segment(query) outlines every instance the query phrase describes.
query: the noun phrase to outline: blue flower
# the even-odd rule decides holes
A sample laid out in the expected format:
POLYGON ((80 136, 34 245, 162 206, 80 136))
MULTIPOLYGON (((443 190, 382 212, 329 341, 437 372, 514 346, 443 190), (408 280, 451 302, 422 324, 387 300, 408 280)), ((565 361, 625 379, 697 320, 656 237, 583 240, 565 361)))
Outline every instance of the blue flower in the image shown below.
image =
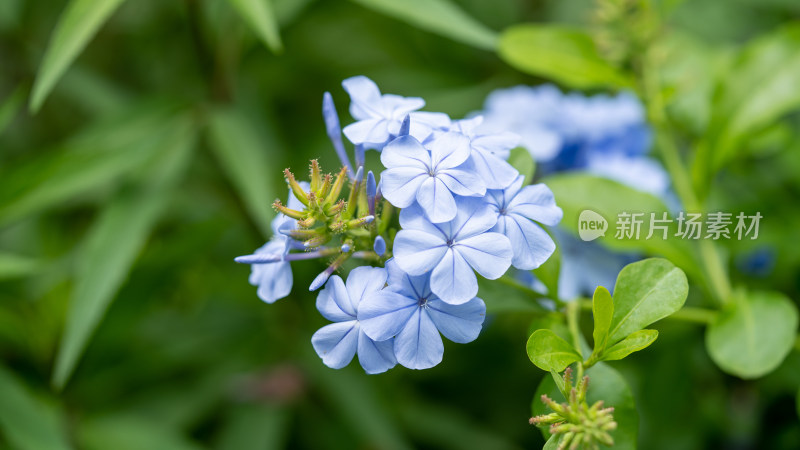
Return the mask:
POLYGON ((432 222, 437 223, 449 221, 455 217, 457 209, 454 194, 465 196, 484 196, 486 190, 484 182, 468 166, 462 166, 470 156, 469 139, 459 133, 452 132, 443 134, 428 142, 427 149, 413 136, 402 136, 388 143, 381 154, 381 161, 387 169, 381 173, 381 183, 383 196, 393 205, 400 208, 406 208, 417 202, 432 222))
POLYGON ((317 308, 323 316, 334 323, 324 326, 313 335, 311 340, 314 349, 328 367, 339 369, 347 366, 357 353, 361 365, 367 373, 373 374, 385 372, 396 365, 391 336, 377 342, 369 337, 361 327, 358 316, 363 300, 384 288, 387 277, 386 269, 369 267, 359 267, 351 270, 346 285, 338 275, 332 276, 317 298, 317 308))
POLYGON ((485 304, 480 298, 474 297, 459 305, 453 305, 443 302, 430 289, 430 275, 412 276, 402 271, 393 259, 387 262, 388 278, 388 287, 379 291, 373 291, 365 297, 359 307, 358 316, 362 331, 369 337, 377 341, 392 342, 387 340, 393 338, 393 350, 398 362, 405 367, 412 369, 426 369, 435 366, 442 360, 444 348, 440 333, 453 342, 466 343, 473 341, 478 337, 485 317, 485 304))
POLYGON ((475 171, 489 189, 501 189, 510 185, 517 177, 518 171, 506 161, 511 151, 519 142, 519 136, 511 132, 495 133, 479 132, 479 126, 483 120, 482 115, 473 118, 452 122, 447 130, 459 132, 468 138, 471 151, 470 160, 475 171))
MULTIPOLYGON (((293 284, 293 278, 290 263, 286 258, 291 249, 303 249, 302 244, 288 237, 284 233, 295 228, 297 224, 295 220, 279 213, 273 220, 271 224, 273 235, 271 239, 251 255, 237 257, 235 261, 251 264, 251 273, 248 280, 250 284, 258 287, 257 292, 258 297, 269 304, 287 296, 291 291, 293 284)), ((297 210, 302 210, 305 206, 289 191, 288 207, 297 210)), ((302 189, 309 190, 309 185, 305 182, 301 182, 302 189)))
POLYGON ((353 144, 362 145, 366 148, 382 149, 384 145, 399 134, 402 122, 406 116, 410 116, 410 135, 414 136, 423 141, 434 129, 447 126, 450 121, 446 114, 441 113, 415 112, 425 105, 425 100, 415 97, 405 97, 389 94, 381 95, 380 91, 376 84, 368 78, 363 76, 356 76, 343 81, 343 86, 351 98, 350 112, 356 122, 345 127, 342 132, 353 144))
POLYGON ((401 210, 400 223, 403 229, 396 234, 393 251, 398 266, 413 277, 431 272, 430 284, 433 293, 447 303, 460 304, 470 301, 478 292, 477 280, 473 269, 487 279, 498 279, 509 268, 513 255, 511 243, 507 237, 499 233, 488 231, 497 223, 497 215, 488 204, 477 198, 464 198, 459 200, 455 218, 448 222, 435 224, 426 218, 421 209, 417 205, 401 210))
POLYGON ((497 216, 497 223, 491 230, 505 235, 511 241, 513 252, 512 264, 519 269, 530 270, 538 267, 550 257, 555 249, 555 244, 550 236, 540 227, 533 222, 534 220, 549 226, 554 226, 558 224, 563 216, 563 212, 556 204, 552 191, 543 184, 531 185, 522 187, 524 176, 519 176, 509 187, 503 190, 489 190, 486 199, 497 216))

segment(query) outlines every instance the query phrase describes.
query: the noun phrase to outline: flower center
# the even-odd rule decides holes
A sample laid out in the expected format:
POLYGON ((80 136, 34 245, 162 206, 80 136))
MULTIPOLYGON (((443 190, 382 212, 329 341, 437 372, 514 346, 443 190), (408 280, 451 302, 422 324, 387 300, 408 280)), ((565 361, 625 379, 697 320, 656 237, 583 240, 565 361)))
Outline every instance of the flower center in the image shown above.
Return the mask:
POLYGON ((453 247, 454 245, 454 240, 452 239, 448 239, 446 242, 447 246, 449 247, 453 247))
POLYGON ((420 307, 424 307, 427 305, 428 299, 429 298, 420 298, 418 301, 418 306, 420 307))

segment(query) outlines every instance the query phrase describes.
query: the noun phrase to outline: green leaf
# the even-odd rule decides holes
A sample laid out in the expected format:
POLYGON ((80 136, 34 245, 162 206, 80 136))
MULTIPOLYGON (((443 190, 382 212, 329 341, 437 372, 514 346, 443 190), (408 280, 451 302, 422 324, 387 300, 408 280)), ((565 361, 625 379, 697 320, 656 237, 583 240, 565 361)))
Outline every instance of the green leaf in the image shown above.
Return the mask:
POLYGON ((685 274, 666 259, 650 258, 624 266, 618 276, 614 290, 614 312, 608 339, 609 344, 616 343, 631 334, 679 310, 685 302, 688 295, 688 284, 685 274))
POLYGON ((455 4, 447 0, 408 0, 401 2, 393 0, 353 0, 357 3, 383 14, 394 17, 411 25, 478 48, 491 51, 495 49, 497 42, 497 33, 490 29, 467 14, 455 4))
POLYGON ((550 373, 556 386, 566 399, 569 394, 565 381, 563 377, 559 373, 554 370, 551 370, 550 373))
POLYGON ((676 237, 677 223, 669 225, 667 240, 656 230, 651 238, 647 239, 649 232, 650 214, 654 212, 656 219, 661 219, 662 213, 671 211, 663 202, 653 195, 641 192, 615 181, 591 175, 578 173, 567 173, 548 177, 542 180, 553 192, 565 215, 559 225, 578 235, 580 212, 588 209, 601 215, 608 223, 608 229, 603 237, 599 237, 596 241, 612 250, 645 252, 651 255, 662 256, 673 262, 691 275, 699 278, 701 274, 696 262, 695 254, 690 241, 676 237), (615 225, 619 213, 643 213, 639 239, 616 238, 615 225))
POLYGON ((24 104, 25 96, 25 90, 22 86, 18 86, 9 96, 0 102, 0 136, 2 134, 15 118, 24 104))
POLYGON ((529 287, 510 277, 501 277, 501 279, 495 280, 491 280, 479 279, 479 290, 481 298, 486 302, 487 310, 487 314, 510 313, 522 313, 526 312, 537 313, 542 313, 548 310, 537 301, 544 296, 534 291, 529 287))
POLYGON ((566 367, 575 362, 581 361, 582 357, 572 345, 548 329, 541 329, 534 332, 530 337, 527 343, 527 352, 529 357, 533 364, 543 370, 548 371, 562 372, 566 367))
POLYGON ((125 0, 71 0, 62 14, 54 30, 35 81, 30 102, 30 108, 32 112, 37 112, 56 83, 102 25, 125 0))
POLYGON ((122 414, 107 415, 85 419, 80 424, 78 431, 78 440, 82 450, 104 450, 112 448, 116 450, 139 450, 148 449, 171 450, 199 450, 203 448, 184 435, 178 430, 168 428, 164 424, 137 415, 120 413, 122 414))
POLYGON ((529 151, 522 147, 517 147, 511 150, 508 160, 509 164, 515 168, 520 174, 524 176, 523 186, 529 185, 535 173, 536 164, 529 151))
POLYGON ((268 182, 277 174, 270 172, 276 168, 268 160, 269 145, 262 139, 255 126, 242 114, 234 110, 219 110, 212 117, 209 132, 211 146, 223 169, 243 200, 253 220, 266 237, 270 234, 270 223, 275 214, 270 206, 276 197, 268 182))
POLYGON ((542 450, 557 450, 558 448, 558 444, 560 439, 556 436, 550 436, 543 447, 542 450))
POLYGON ((620 360, 626 357, 631 353, 642 350, 652 344, 658 336, 658 330, 645 329, 637 331, 631 334, 626 338, 601 353, 600 359, 606 361, 620 360))
POLYGON ((631 79, 601 57, 594 42, 589 34, 579 29, 557 25, 524 24, 512 26, 504 31, 500 38, 498 51, 501 58, 512 66, 526 73, 551 79, 566 86, 576 88, 586 88, 604 86, 618 87, 631 85, 631 79))
POLYGON ((286 447, 286 438, 289 415, 287 411, 272 405, 255 404, 257 405, 243 405, 237 406, 232 409, 223 425, 215 448, 221 450, 246 450, 277 449, 286 447))
POLYGON ((600 354, 606 348, 608 336, 614 311, 614 305, 611 295, 607 289, 602 286, 598 286, 594 293, 592 304, 592 310, 594 322, 593 338, 594 340, 594 349, 593 353, 600 354))
POLYGON ((747 379, 758 378, 777 368, 791 350, 795 342, 798 324, 798 311, 793 302, 781 293, 765 291, 763 292, 736 293, 726 309, 722 311, 706 331, 706 347, 713 361, 726 372, 747 379))
POLYGON ((228 0, 242 17, 253 29, 260 38, 274 53, 280 53, 283 49, 283 45, 280 36, 278 23, 273 9, 272 0, 228 0))
MULTIPOLYGON (((639 419, 632 393, 626 381, 617 371, 606 364, 600 363, 588 369, 585 373, 590 379, 587 395, 587 401, 590 405, 599 400, 604 400, 604 407, 614 407, 614 418, 618 425, 617 429, 610 432, 615 444, 612 449, 619 450, 631 450, 636 449, 639 419)), ((532 412, 534 416, 552 412, 540 401, 541 395, 545 394, 559 403, 566 401, 561 395, 551 377, 544 377, 537 390, 532 402, 532 412)), ((539 428, 545 439, 550 439, 547 425, 539 428)))
POLYGON ((800 25, 793 24, 757 39, 745 47, 736 61, 723 79, 715 97, 711 132, 713 136, 709 147, 712 152, 710 171, 714 172, 731 158, 747 137, 773 123, 788 113, 800 109, 800 90, 796 89, 800 81, 800 25))
POLYGON ((0 253, 0 280, 19 277, 34 273, 39 267, 39 262, 31 258, 9 253, 0 253))
POLYGON ((145 104, 98 123, 71 139, 58 150, 33 159, 31 163, 0 169, 0 222, 4 224, 61 204, 75 196, 86 193, 122 179, 150 159, 162 149, 175 127, 179 126, 169 114, 174 114, 174 107, 157 104, 145 104))
POLYGON ((63 421, 59 411, 52 405, 42 400, 30 392, 26 386, 17 377, 4 367, 0 365, 0 422, 0 426, 6 439, 16 450, 65 450, 71 448, 63 421))
POLYGON ((188 164, 194 130, 188 122, 175 128, 173 140, 163 151, 149 179, 139 188, 120 192, 101 213, 88 232, 79 255, 75 276, 75 281, 63 336, 56 359, 53 382, 56 387, 61 388, 66 384, 91 336, 127 275, 157 220, 166 205, 171 191, 188 164))

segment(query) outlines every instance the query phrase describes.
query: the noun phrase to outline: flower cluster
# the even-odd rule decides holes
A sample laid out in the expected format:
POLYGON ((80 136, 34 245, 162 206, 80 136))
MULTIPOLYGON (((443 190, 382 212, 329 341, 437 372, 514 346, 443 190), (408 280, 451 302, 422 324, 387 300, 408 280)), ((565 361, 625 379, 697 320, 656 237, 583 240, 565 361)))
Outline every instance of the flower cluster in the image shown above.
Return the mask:
POLYGON ((277 200, 273 207, 280 213, 273 223, 274 238, 254 254, 236 258, 237 262, 252 264, 251 284, 258 285, 258 296, 269 303, 288 295, 292 285, 290 262, 309 259, 327 259, 328 265, 309 287, 312 291, 324 286, 316 301, 321 315, 333 322, 315 333, 311 342, 325 364, 335 369, 347 366, 356 354, 366 373, 382 373, 398 363, 413 370, 435 367, 443 358, 442 336, 462 344, 478 338, 487 308, 478 296, 478 274, 490 280, 502 277, 511 266, 527 271, 540 266, 555 251, 555 243, 539 224, 555 226, 563 216, 550 190, 544 185, 523 186, 523 177, 506 160, 520 139, 513 133, 481 131, 481 116, 453 121, 446 114, 419 111, 425 104, 423 100, 382 93, 370 79, 360 76, 345 80, 342 85, 351 97, 350 112, 356 121, 342 129, 330 93, 323 96, 323 115, 330 140, 344 168, 335 176, 323 174, 315 160, 311 164, 309 184, 299 183, 290 171, 284 172, 291 192, 286 206, 277 200), (365 169, 365 151, 373 149, 378 151, 383 169, 378 176, 365 169), (345 281, 333 273, 353 261, 358 262, 345 281), (341 134, 353 144, 355 165, 351 164, 341 134), (340 198, 348 177, 350 190, 346 198, 340 198))
MULTIPOLYGON (((622 93, 616 96, 600 95, 589 97, 576 93, 564 94, 551 84, 536 87, 520 86, 493 91, 487 98, 482 113, 485 120, 479 129, 487 131, 510 130, 520 136, 520 145, 526 148, 538 163, 538 171, 542 173, 555 173, 567 171, 582 171, 616 181, 638 190, 660 197, 670 205, 674 205, 675 201, 669 188, 669 177, 661 165, 648 156, 651 144, 651 131, 647 123, 643 106, 632 93, 622 93)), ((623 266, 637 259, 634 255, 612 253, 598 244, 579 241, 558 228, 553 230, 560 247, 560 272, 558 297, 566 300, 591 293, 599 284, 612 289, 617 275, 623 266)), ((539 284, 533 283, 537 289, 545 289, 539 284)))

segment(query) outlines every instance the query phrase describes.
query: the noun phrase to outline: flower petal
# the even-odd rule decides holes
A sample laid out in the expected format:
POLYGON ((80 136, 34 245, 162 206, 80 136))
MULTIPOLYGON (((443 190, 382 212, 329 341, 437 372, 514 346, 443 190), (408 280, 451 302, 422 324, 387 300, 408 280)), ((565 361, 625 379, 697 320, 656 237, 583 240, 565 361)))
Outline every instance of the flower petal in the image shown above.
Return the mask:
POLYGON ((459 252, 452 249, 448 249, 444 256, 431 273, 431 289, 434 294, 447 303, 456 304, 461 304, 467 302, 477 294, 478 290, 477 279, 471 267, 459 252))
POLYGON ((272 303, 289 295, 293 284, 293 278, 290 264, 286 261, 274 263, 253 265, 253 270, 255 273, 257 265, 261 267, 258 270, 259 274, 257 296, 267 303, 272 303))
POLYGON ((350 299, 349 294, 341 277, 333 274, 327 282, 323 290, 317 298, 317 307, 321 314, 330 320, 335 321, 351 320, 355 318, 357 311, 350 299), (347 317, 343 319, 341 314, 345 314, 347 317), (341 313, 335 311, 336 307, 341 313), (329 313, 335 315, 327 316, 329 313), (326 296, 321 294, 326 292, 326 296))
POLYGON ((493 189, 502 189, 513 183, 516 178, 520 173, 506 161, 491 153, 486 151, 476 149, 472 151, 471 160, 475 167, 476 172, 485 183, 488 188, 493 189))
POLYGON ((416 194, 416 200, 425 212, 429 220, 434 223, 448 222, 456 216, 457 208, 455 200, 452 194, 443 181, 437 177, 427 177, 420 186, 416 194))
POLYGON ((496 279, 503 275, 510 266, 514 254, 511 243, 507 237, 499 233, 492 232, 489 232, 474 236, 467 239, 461 240, 454 246, 454 250, 462 256, 469 264, 476 271, 487 279, 496 279))
POLYGON ((481 330, 485 318, 486 308, 482 299, 476 297, 463 304, 459 305, 452 305, 444 302, 439 299, 430 300, 427 304, 428 308, 428 313, 439 331, 443 335, 450 340, 457 343, 466 343, 475 340, 478 336, 481 330))
POLYGON ((335 323, 327 325, 318 330, 312 337, 311 341, 314 348, 317 353, 322 359, 324 364, 329 367, 336 369, 340 369, 348 365, 357 351, 359 331, 358 322, 354 320, 351 321, 335 323))
POLYGON ((391 340, 380 342, 376 342, 371 339, 361 329, 358 339, 358 349, 357 351, 359 362, 366 372, 366 373, 371 374, 383 373, 395 366, 397 362, 394 353, 394 342, 391 340))
POLYGON ((420 370, 434 367, 442 361, 444 349, 442 339, 431 318, 421 308, 417 308, 412 316, 408 321, 406 325, 394 340, 394 351, 398 362, 407 368, 420 370))
POLYGON ((563 216, 563 211, 556 204, 552 191, 545 184, 537 184, 522 188, 510 202, 508 206, 508 211, 518 214, 546 225, 554 226, 558 224, 563 216))
POLYGON ((447 132, 434 136, 436 137, 425 145, 431 152, 431 159, 433 167, 438 170, 457 167, 466 161, 470 155, 470 150, 469 139, 461 133, 455 132, 447 132))
POLYGON ((450 224, 453 231, 451 234, 455 240, 464 239, 485 232, 494 226, 497 220, 497 215, 489 204, 485 203, 482 199, 472 198, 461 198, 458 203, 458 211, 456 217, 450 224))
POLYGON ((410 296, 388 290, 383 290, 368 295, 360 305, 358 319, 363 330, 371 339, 378 341, 384 341, 398 335, 418 306, 418 301, 410 296))
POLYGON ((423 209, 416 202, 410 206, 402 209, 399 215, 399 219, 402 229, 416 230, 439 236, 445 241, 451 238, 451 228, 450 223, 442 223, 434 224, 427 218, 423 209))
POLYGON ((359 310, 359 303, 363 300, 366 295, 379 291, 384 287, 388 275, 385 269, 377 267, 362 266, 354 269, 349 273, 346 283, 346 291, 355 311, 359 310))
POLYGON ((405 208, 414 203, 418 191, 423 182, 430 178, 426 172, 416 167, 396 167, 385 170, 381 173, 381 191, 384 197, 394 206, 400 208, 405 208))
POLYGON ((439 236, 416 230, 409 230, 403 229, 396 234, 393 250, 396 262, 404 271, 412 275, 421 275, 429 271, 439 263, 447 249, 446 242, 439 236))
POLYGON ((384 166, 388 168, 401 167, 414 167, 426 172, 431 168, 431 158, 429 153, 418 140, 411 136, 406 135, 397 138, 393 140, 386 145, 381 153, 381 161, 384 166))
POLYGON ((351 98, 350 113, 357 120, 364 120, 370 118, 382 117, 382 100, 380 91, 377 85, 371 80, 364 76, 357 76, 346 79, 342 82, 342 86, 351 98))
POLYGON ((401 269, 397 264, 394 257, 386 262, 386 269, 388 273, 387 289, 403 294, 409 297, 418 299, 430 297, 431 293, 430 288, 430 274, 415 276, 410 275, 401 269))
POLYGON ((486 189, 484 181, 472 171, 463 170, 458 167, 453 169, 446 169, 439 172, 437 178, 441 180, 452 193, 463 196, 478 196, 482 197, 486 194, 486 189))
POLYGON ((493 229, 505 235, 511 242, 513 253, 512 265, 517 268, 523 270, 531 270, 537 268, 547 260, 553 253, 556 247, 554 241, 543 229, 527 218, 516 214, 501 216, 497 225, 493 229))
POLYGON ((346 126, 342 131, 348 139, 354 144, 381 144, 387 141, 390 137, 387 127, 388 123, 386 119, 377 118, 379 119, 369 119, 356 122, 346 126))

